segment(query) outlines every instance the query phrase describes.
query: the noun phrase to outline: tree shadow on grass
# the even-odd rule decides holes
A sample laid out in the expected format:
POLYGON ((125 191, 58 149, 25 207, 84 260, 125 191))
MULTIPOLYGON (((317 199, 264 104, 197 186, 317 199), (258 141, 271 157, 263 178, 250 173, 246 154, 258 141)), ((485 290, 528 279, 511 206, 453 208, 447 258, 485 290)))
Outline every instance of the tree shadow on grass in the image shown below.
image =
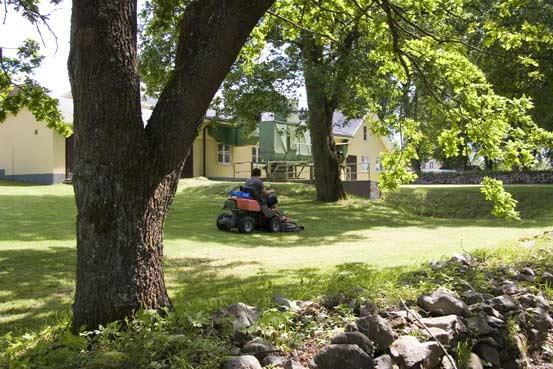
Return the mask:
POLYGON ((0 186, 5 187, 36 187, 45 186, 42 184, 40 184, 28 182, 24 182, 9 180, 0 180, 0 186))
POLYGON ((397 303, 401 294, 405 297, 412 297, 404 291, 414 291, 418 288, 426 288, 422 281, 426 278, 420 271, 418 266, 400 266, 385 268, 378 268, 374 265, 363 263, 346 263, 338 265, 333 270, 314 268, 285 269, 268 272, 261 270, 255 275, 241 276, 228 274, 229 268, 246 265, 250 263, 238 263, 231 265, 217 265, 217 260, 209 259, 172 259, 167 262, 167 272, 171 275, 169 283, 171 287, 173 302, 177 311, 196 311, 211 312, 218 308, 237 302, 242 302, 262 308, 272 306, 275 295, 279 294, 287 298, 301 300, 309 300, 328 294, 342 294, 354 296, 362 289, 368 294, 387 303, 397 303), (400 293, 399 288, 406 288, 400 293))
POLYGON ((348 202, 336 204, 326 204, 303 198, 282 197, 281 206, 289 216, 306 228, 301 232, 272 234, 259 229, 252 235, 243 235, 236 232, 222 232, 217 230, 215 224, 216 217, 223 212, 221 208, 225 196, 213 194, 208 196, 199 192, 177 196, 166 223, 165 234, 166 239, 183 239, 198 242, 208 242, 239 247, 256 247, 261 246, 278 247, 317 246, 337 243, 361 241, 368 236, 359 233, 370 229, 387 228, 393 229, 411 227, 426 229, 435 229, 441 227, 461 228, 466 227, 517 228, 544 227, 551 224, 553 220, 526 220, 519 222, 509 222, 497 219, 441 219, 416 216, 388 206, 383 202, 358 199, 348 202))
MULTIPOLYGON (((73 298, 75 278, 76 250, 72 248, 58 247, 39 249, 0 250, 0 336, 10 331, 18 335, 28 331, 37 331, 43 326, 61 319, 68 321, 73 298)), ((168 289, 177 308, 187 307, 191 302, 195 305, 215 308, 224 303, 240 300, 253 304, 258 302, 258 298, 271 282, 282 277, 279 273, 264 273, 243 278, 230 274, 236 268, 246 265, 256 265, 256 262, 227 262, 219 260, 199 258, 166 259, 165 266, 165 276, 168 289)), ((307 276, 307 268, 302 271, 307 276)), ((303 273, 297 270, 293 273, 303 273)))
POLYGON ((0 214, 4 215, 3 219, 0 223, 0 241, 14 241, 71 240, 75 239, 76 208, 73 196, 58 196, 48 195, 36 196, 14 195, 0 195, 0 214))
MULTIPOLYGON (((191 312, 200 311, 211 313, 214 309, 239 301, 261 307, 269 306, 275 294, 281 294, 289 298, 306 300, 329 293, 348 293, 363 287, 373 299, 397 303, 399 296, 410 298, 426 289, 433 288, 424 269, 417 265, 380 268, 364 263, 345 263, 339 265, 332 271, 316 268, 307 268, 266 271, 260 268, 258 274, 238 275, 237 269, 260 265, 254 261, 229 261, 206 258, 170 258, 165 261, 165 273, 168 289, 177 312, 191 312)), ((67 321, 74 286, 75 250, 70 248, 53 247, 46 249, 0 250, 0 335, 11 330, 19 334, 25 331, 36 331, 60 314, 67 321)))
MULTIPOLYGON (((10 331, 18 335, 30 331, 38 331, 42 326, 53 323, 60 319, 68 321, 74 292, 76 251, 71 248, 52 247, 43 249, 0 250, 0 335, 10 331)), ((310 268, 265 272, 261 270, 258 274, 243 276, 235 274, 237 267, 260 265, 254 261, 244 262, 240 261, 228 262, 221 260, 202 258, 173 258, 165 261, 165 276, 168 290, 177 310, 189 309, 209 311, 234 302, 241 301, 254 305, 267 306, 276 292, 296 298, 311 296, 314 284, 318 285, 324 282, 318 269, 310 268)))
POLYGON ((222 263, 218 260, 208 259, 185 258, 183 259, 169 259, 166 263, 166 279, 176 310, 211 311, 217 308, 240 301, 255 306, 269 306, 276 293, 298 299, 312 297, 315 284, 319 287, 325 283, 320 270, 316 268, 309 268, 291 269, 268 272, 260 268, 259 272, 253 275, 241 276, 232 273, 234 268, 259 265, 255 262, 244 262, 222 263))
MULTIPOLYGON (((478 227, 513 228, 544 227, 551 224, 553 220, 528 220, 510 223, 496 219, 443 219, 422 217, 392 208, 382 201, 372 201, 357 199, 337 204, 326 204, 313 201, 313 192, 309 187, 279 186, 286 195, 281 197, 281 205, 287 213, 305 227, 304 232, 271 234, 262 230, 252 235, 242 235, 235 232, 218 232, 215 226, 215 218, 221 213, 226 191, 237 184, 217 184, 217 185, 186 188, 178 192, 166 222, 165 238, 169 240, 188 240, 198 242, 208 242, 241 247, 271 246, 276 247, 307 246, 362 241, 364 236, 358 233, 370 229, 416 227, 430 229, 441 227, 451 227, 458 228, 470 226, 478 227)), ((49 241, 74 240, 76 211, 73 196, 36 195, 0 195, 0 214, 7 214, 6 220, 0 223, 0 241, 49 241)))
POLYGON ((8 331, 17 331, 39 327, 50 322, 59 315, 67 316, 70 306, 74 289, 74 281, 76 253, 75 249, 62 247, 51 247, 42 249, 0 250, 0 335, 8 331))

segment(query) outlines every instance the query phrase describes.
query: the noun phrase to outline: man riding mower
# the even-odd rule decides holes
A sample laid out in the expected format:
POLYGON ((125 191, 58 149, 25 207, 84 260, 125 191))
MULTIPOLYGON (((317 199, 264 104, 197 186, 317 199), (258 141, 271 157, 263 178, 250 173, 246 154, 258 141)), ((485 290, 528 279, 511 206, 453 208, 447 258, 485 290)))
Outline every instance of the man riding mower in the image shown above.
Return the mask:
POLYGON ((260 179, 261 173, 261 169, 255 168, 252 172, 252 177, 246 182, 246 186, 240 187, 240 191, 231 191, 229 197, 225 202, 223 208, 229 211, 218 216, 216 224, 219 230, 230 230, 236 227, 240 233, 251 233, 257 228, 265 228, 271 232, 278 232, 283 231, 290 232, 303 230, 304 226, 299 226, 285 215, 277 208, 278 200, 275 194, 265 189, 263 183, 260 179))

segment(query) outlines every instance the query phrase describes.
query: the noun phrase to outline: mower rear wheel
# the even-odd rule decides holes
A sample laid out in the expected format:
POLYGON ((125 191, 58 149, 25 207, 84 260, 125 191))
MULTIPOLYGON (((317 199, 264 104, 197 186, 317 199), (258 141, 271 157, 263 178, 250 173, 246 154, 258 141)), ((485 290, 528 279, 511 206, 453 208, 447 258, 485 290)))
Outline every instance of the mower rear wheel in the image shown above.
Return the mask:
POLYGON ((238 224, 237 224, 239 232, 242 233, 248 234, 253 232, 255 228, 255 222, 253 218, 248 216, 246 216, 239 219, 238 224))
POLYGON ((280 232, 282 228, 282 226, 280 218, 277 216, 275 216, 268 220, 267 225, 267 229, 271 232, 280 232))

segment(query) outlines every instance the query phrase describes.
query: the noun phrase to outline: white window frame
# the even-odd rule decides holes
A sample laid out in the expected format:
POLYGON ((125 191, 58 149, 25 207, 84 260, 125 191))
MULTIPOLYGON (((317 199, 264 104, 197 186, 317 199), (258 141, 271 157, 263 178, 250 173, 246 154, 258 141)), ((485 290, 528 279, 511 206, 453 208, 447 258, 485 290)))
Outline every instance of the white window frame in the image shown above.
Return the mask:
POLYGON ((222 144, 218 143, 217 146, 217 163, 221 165, 230 165, 232 161, 232 149, 231 145, 222 144), (222 156, 223 160, 221 162, 221 158, 222 156), (226 160, 228 157, 228 161, 226 160))
POLYGON ((382 164, 380 159, 377 159, 376 161, 375 170, 378 174, 379 173, 383 171, 382 168, 382 164))
POLYGON ((255 146, 252 146, 252 159, 251 157, 252 163, 262 163, 262 158, 260 152, 259 147, 255 146), (254 152, 255 149, 255 154, 254 152))
POLYGON ((366 155, 362 156, 361 157, 361 169, 365 171, 368 171, 369 169, 369 156, 364 156, 366 155))

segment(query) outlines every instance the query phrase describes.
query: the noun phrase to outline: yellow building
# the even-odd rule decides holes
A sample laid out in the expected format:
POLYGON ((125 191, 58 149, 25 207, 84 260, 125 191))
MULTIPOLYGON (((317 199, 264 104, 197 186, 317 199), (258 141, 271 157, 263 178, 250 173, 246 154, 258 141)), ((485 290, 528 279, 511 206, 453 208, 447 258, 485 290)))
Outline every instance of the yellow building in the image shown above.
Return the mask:
MULTIPOLYGON (((251 144, 230 144, 227 140, 217 139, 213 133, 213 128, 222 126, 231 129, 236 129, 232 124, 215 120, 213 116, 208 116, 205 123, 194 143, 192 152, 183 172, 183 177, 197 177, 201 176, 216 179, 243 179, 249 177, 253 166, 265 169, 265 176, 268 164, 273 163, 262 156, 268 150, 264 147, 260 148, 260 140, 256 137, 251 144)), ((342 178, 346 180, 360 181, 365 180, 378 181, 380 169, 379 157, 381 153, 391 149, 391 144, 388 138, 374 135, 371 131, 371 122, 374 118, 369 116, 365 119, 358 119, 348 120, 341 113, 336 113, 334 117, 334 133, 336 143, 340 151, 346 154, 342 178)), ((297 179, 309 179, 311 172, 306 168, 297 179)), ((288 161, 284 157, 273 162, 285 162, 292 166, 294 161, 288 161)), ((286 136, 280 138, 283 146, 287 146, 287 139, 286 136)), ((261 121, 260 127, 273 121, 261 121)), ((300 151, 298 141, 295 152, 300 151)), ((307 162, 310 160, 294 159, 303 162, 307 162)), ((231 134, 232 140, 237 141, 235 137, 231 134)), ((304 132, 308 140, 308 132, 304 132)), ((267 133, 261 129, 261 134, 267 133)), ((286 135, 280 131, 279 135, 286 135)))
MULTIPOLYGON (((47 127, 44 123, 38 122, 28 109, 23 108, 17 115, 9 114, 4 122, 0 124, 0 179, 43 184, 50 184, 59 183, 71 178, 72 174, 73 153, 74 143, 73 137, 65 138, 47 127)), ((66 124, 73 125, 73 103, 70 93, 58 99, 60 110, 66 124)), ((151 110, 144 108, 142 112, 145 121, 151 116, 151 110)))
POLYGON ((43 124, 38 123, 32 114, 28 109, 23 109, 15 116, 9 114, 5 122, 0 123, 0 179, 7 179, 19 181, 46 184, 61 182, 66 179, 66 139, 43 124))
POLYGON ((346 166, 343 179, 357 181, 366 180, 377 181, 381 171, 380 158, 381 153, 391 150, 392 146, 390 140, 386 137, 377 136, 372 133, 371 128, 373 120, 378 118, 369 114, 363 119, 359 119, 347 120, 341 113, 335 113, 334 118, 334 131, 335 141, 337 146, 347 145, 345 162, 346 166))
MULTIPOLYGON (((274 126, 275 146, 271 150, 294 154, 294 160, 301 160, 304 169, 286 169, 296 171, 292 177, 299 179, 310 179, 312 175, 312 166, 309 162, 310 150, 310 140, 307 132, 303 132, 302 140, 282 127, 298 127, 298 122, 291 124, 280 122, 275 123, 274 118, 262 121, 257 136, 249 137, 239 128, 227 122, 216 119, 208 112, 205 122, 194 143, 192 151, 182 173, 183 177, 206 177, 214 179, 240 179, 249 178, 252 167, 273 168, 279 163, 298 163, 285 154, 269 162, 263 158, 262 149, 267 153, 267 147, 259 147, 268 140, 258 139, 259 132, 267 132, 266 127, 272 122, 274 126)), ((8 116, 7 120, 0 125, 0 179, 5 179, 46 184, 58 183, 71 178, 72 174, 73 148, 73 137, 65 139, 55 132, 38 123, 28 110, 24 109, 15 116, 8 116)), ((366 180, 377 181, 379 173, 379 154, 391 148, 387 138, 377 137, 371 133, 371 119, 346 120, 341 114, 337 113, 334 120, 334 131, 336 142, 342 153, 346 155, 343 170, 343 180, 366 180)), ((72 124, 73 109, 71 97, 67 95, 60 99, 60 108, 67 123, 72 124)), ((151 114, 150 107, 143 105, 143 118, 146 122, 151 114)))

